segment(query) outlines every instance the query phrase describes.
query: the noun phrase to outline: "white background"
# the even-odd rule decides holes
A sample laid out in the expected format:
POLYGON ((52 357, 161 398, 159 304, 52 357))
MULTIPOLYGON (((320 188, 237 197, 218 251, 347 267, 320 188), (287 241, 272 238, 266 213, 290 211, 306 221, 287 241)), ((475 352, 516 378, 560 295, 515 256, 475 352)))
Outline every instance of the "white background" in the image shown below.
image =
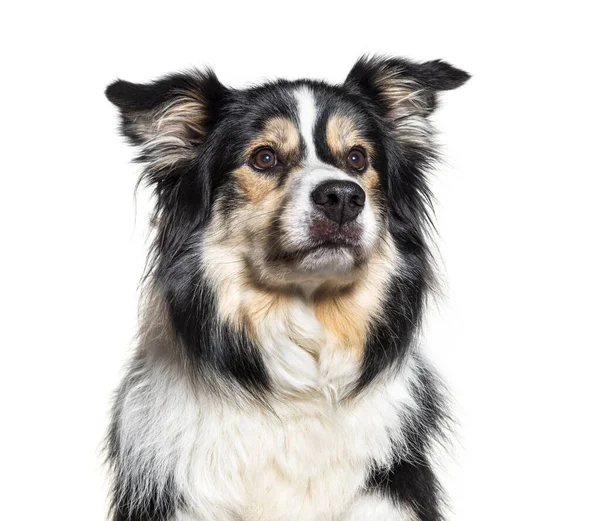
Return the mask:
POLYGON ((104 520, 106 487, 99 450, 106 425, 109 401, 135 334, 137 286, 143 268, 149 201, 144 191, 133 201, 138 167, 129 163, 133 153, 116 133, 116 112, 102 94, 105 86, 118 77, 141 82, 185 67, 211 65, 224 83, 237 87, 275 77, 312 77, 341 82, 359 54, 377 52, 423 60, 442 58, 474 74, 462 89, 447 93, 437 117, 447 161, 434 180, 446 296, 434 311, 427 329, 427 348, 453 389, 462 426, 453 461, 446 464, 445 482, 452 498, 453 521, 598 519, 599 414, 599 267, 598 62, 597 14, 592 13, 592 2, 515 2, 462 4, 455 2, 288 2, 246 2, 238 6, 226 2, 141 4, 97 2, 23 2, 2 8, 0 38, 2 58, 0 129, 2 146, 0 204, 1 405, 0 518, 7 520, 104 520))

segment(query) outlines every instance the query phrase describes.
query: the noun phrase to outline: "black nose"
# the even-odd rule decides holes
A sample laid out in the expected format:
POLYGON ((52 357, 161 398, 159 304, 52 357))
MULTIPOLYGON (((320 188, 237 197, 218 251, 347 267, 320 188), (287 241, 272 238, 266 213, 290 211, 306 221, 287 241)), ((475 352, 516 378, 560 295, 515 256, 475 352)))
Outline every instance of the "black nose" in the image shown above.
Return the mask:
POLYGON ((357 183, 350 181, 341 181, 333 180, 321 183, 312 191, 312 198, 317 207, 331 220, 341 225, 345 223, 353 221, 359 215, 363 208, 365 203, 365 193, 357 183))

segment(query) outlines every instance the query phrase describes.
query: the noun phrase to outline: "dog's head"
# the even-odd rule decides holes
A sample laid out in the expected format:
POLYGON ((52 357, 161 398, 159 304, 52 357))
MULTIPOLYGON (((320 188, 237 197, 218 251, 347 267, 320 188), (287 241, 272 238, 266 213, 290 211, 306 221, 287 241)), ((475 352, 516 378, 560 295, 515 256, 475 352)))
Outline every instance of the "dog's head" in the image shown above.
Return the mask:
POLYGON ((144 178, 155 186, 158 199, 159 248, 166 248, 171 260, 193 247, 191 240, 201 240, 203 248, 216 252, 204 262, 226 263, 231 257, 241 261, 254 283, 270 288, 313 289, 324 283, 345 286, 351 284, 371 258, 381 254, 386 243, 393 242, 401 255, 409 256, 421 247, 428 195, 421 168, 434 157, 432 133, 428 118, 436 106, 437 91, 458 88, 469 75, 439 60, 418 64, 401 59, 373 59, 358 60, 343 84, 334 86, 314 81, 280 81, 242 90, 225 88, 211 71, 176 74, 146 85, 117 81, 108 87, 107 96, 121 111, 123 133, 142 150, 138 159, 146 164, 144 178))

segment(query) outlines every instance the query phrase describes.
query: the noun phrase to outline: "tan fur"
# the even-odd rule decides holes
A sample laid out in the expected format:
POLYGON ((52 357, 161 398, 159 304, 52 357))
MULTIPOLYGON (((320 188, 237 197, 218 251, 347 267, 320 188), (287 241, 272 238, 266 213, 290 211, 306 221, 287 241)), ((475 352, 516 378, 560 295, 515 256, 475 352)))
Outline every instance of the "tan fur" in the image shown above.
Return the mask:
POLYGON ((358 144, 360 136, 353 121, 346 116, 334 114, 328 119, 326 127, 326 140, 329 147, 332 152, 337 155, 343 155, 349 151, 351 147, 358 144))
POLYGON ((233 244, 243 243, 250 247, 256 245, 256 241, 263 241, 271 233, 270 228, 275 216, 281 208, 290 186, 293 182, 293 176, 299 169, 294 167, 288 172, 287 181, 283 186, 279 186, 277 177, 255 171, 249 166, 245 165, 231 172, 235 179, 237 188, 246 200, 235 209, 229 227, 225 224, 227 231, 226 242, 233 244))
POLYGON ((368 156, 372 154, 373 150, 371 145, 362 135, 357 128, 354 122, 347 116, 337 114, 333 114, 327 122, 326 129, 326 140, 329 147, 332 152, 345 162, 345 157, 352 147, 361 146, 366 151, 368 156))
POLYGON ((349 288, 344 291, 333 291, 326 285, 320 288, 315 297, 314 305, 315 313, 320 322, 340 340, 340 345, 356 353, 362 354, 368 330, 369 324, 379 313, 382 297, 385 293, 385 288, 396 262, 394 251, 388 246, 390 241, 384 241, 358 276, 355 283, 349 288))
POLYGON ((315 302, 315 314, 320 322, 334 335, 340 340, 340 344, 352 351, 357 352, 361 351, 366 337, 366 329, 368 312, 360 307, 353 296, 339 295, 334 295, 315 302))
POLYGON ((249 165, 245 165, 233 171, 232 174, 235 178, 237 182, 237 187, 250 204, 256 204, 272 194, 276 190, 277 184, 277 179, 273 176, 265 175, 255 171, 249 165))
POLYGON ((299 154, 300 141, 300 137, 294 123, 289 119, 281 117, 276 117, 268 120, 256 138, 252 141, 247 150, 248 156, 257 148, 264 146, 269 146, 275 149, 279 155, 289 161, 296 159, 299 154))
POLYGON ((379 175, 377 171, 373 168, 369 166, 367 170, 362 174, 360 179, 364 188, 368 195, 373 196, 375 192, 379 185, 379 175))

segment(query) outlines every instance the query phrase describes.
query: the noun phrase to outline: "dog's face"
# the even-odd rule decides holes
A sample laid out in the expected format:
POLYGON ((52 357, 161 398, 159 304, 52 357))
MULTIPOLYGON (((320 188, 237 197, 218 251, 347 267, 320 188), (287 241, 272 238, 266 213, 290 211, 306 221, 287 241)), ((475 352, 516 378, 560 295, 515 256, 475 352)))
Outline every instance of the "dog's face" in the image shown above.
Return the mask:
POLYGON ((227 151, 229 166, 224 173, 211 210, 210 231, 244 257, 255 280, 270 286, 313 284, 334 279, 349 282, 385 236, 387 207, 380 182, 381 152, 378 148, 377 124, 360 103, 338 90, 309 84, 278 84, 257 89, 232 102, 231 112, 242 114, 234 124, 239 128, 230 139, 237 143, 227 151))
POLYGON ((435 107, 437 90, 459 87, 469 76, 440 61, 420 65, 402 60, 359 60, 343 85, 333 86, 311 81, 278 82, 243 90, 226 89, 213 74, 190 73, 168 77, 146 86, 119 81, 109 87, 106 95, 121 109, 124 134, 143 149, 139 159, 147 164, 145 177, 156 185, 158 200, 158 223, 163 243, 169 244, 171 256, 195 246, 189 242, 198 241, 198 247, 218 251, 211 262, 227 262, 230 256, 243 263, 249 277, 258 285, 273 288, 313 289, 324 283, 346 287, 364 273, 365 266, 393 242, 399 253, 409 257, 420 244, 428 193, 419 168, 433 157, 431 131, 427 118, 435 107))

